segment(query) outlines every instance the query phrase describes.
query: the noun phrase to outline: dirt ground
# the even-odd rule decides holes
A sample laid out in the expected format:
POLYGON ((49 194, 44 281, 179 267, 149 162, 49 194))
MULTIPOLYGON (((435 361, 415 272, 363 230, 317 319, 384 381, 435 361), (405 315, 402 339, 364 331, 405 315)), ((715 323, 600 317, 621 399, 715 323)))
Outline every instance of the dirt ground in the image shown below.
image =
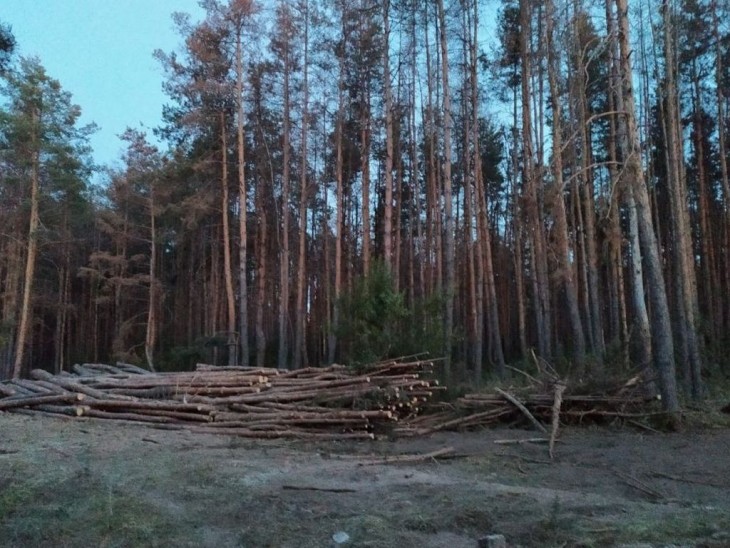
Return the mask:
POLYGON ((341 546, 475 548, 478 538, 489 533, 502 533, 510 546, 730 546, 730 429, 707 429, 668 434, 601 428, 564 430, 551 463, 544 444, 501 444, 495 442, 535 436, 530 431, 501 429, 469 433, 443 433, 424 438, 393 441, 315 443, 299 441, 261 441, 169 431, 107 421, 88 422, 0 413, 0 546, 26 547, 99 546, 322 547, 341 546), (451 447, 455 458, 396 464, 379 462, 387 455, 420 454, 451 447))

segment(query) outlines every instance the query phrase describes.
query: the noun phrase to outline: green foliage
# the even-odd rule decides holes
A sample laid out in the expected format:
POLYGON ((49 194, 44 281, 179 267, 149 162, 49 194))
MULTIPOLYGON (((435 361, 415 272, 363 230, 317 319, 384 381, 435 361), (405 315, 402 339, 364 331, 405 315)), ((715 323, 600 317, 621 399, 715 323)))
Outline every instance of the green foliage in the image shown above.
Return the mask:
POLYGON ((404 293, 397 291, 391 274, 384 264, 377 262, 372 267, 368 275, 356 281, 351 291, 343 295, 339 302, 341 321, 336 333, 342 344, 343 357, 347 363, 357 365, 394 357, 426 352, 436 356, 443 350, 443 338, 441 318, 442 300, 439 296, 416 302, 410 308, 406 305, 404 293))
POLYGON ((156 368, 160 371, 193 371, 196 364, 207 360, 206 352, 204 346, 200 341, 196 341, 196 344, 189 346, 175 346, 164 351, 155 361, 156 368))
POLYGON ((0 21, 0 76, 7 70, 12 58, 12 56, 16 47, 16 41, 12 31, 11 27, 0 21))

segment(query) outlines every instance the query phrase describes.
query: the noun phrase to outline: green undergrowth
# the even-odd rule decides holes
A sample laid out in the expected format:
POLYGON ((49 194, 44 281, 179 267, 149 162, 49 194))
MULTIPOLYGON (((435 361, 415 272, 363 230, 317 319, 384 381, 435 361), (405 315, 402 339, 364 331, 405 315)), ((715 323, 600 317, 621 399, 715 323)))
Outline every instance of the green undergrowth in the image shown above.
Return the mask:
POLYGON ((169 518, 139 498, 112 484, 98 479, 75 476, 62 481, 13 481, 4 487, 0 496, 0 534, 4 546, 151 546, 160 545, 157 539, 168 537, 173 525, 169 518))

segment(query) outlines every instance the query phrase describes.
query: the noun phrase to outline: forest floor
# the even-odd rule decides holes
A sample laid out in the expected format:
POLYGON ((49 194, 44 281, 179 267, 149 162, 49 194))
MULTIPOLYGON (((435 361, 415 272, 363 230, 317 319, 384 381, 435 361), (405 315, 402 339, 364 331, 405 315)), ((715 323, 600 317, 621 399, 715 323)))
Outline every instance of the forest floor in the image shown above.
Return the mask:
POLYGON ((629 429, 570 428, 563 431, 551 463, 545 445, 494 443, 501 440, 532 437, 531 431, 499 429, 468 433, 441 433, 422 438, 393 441, 347 442, 260 441, 169 431, 107 421, 90 422, 0 413, 0 546, 37 547, 90 546, 335 547, 334 534, 346 532, 348 539, 342 546, 475 548, 478 538, 488 533, 504 534, 509 546, 730 546, 730 428, 695 428, 666 435, 629 429), (385 455, 422 454, 453 447, 452 458, 406 463, 381 463, 385 455))

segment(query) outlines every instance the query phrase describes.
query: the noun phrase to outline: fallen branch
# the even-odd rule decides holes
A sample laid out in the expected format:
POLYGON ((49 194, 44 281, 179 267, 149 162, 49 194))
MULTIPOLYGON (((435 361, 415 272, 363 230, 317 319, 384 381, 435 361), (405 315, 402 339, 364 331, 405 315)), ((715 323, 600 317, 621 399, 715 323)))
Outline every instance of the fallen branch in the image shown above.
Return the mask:
POLYGON ((405 455, 387 456, 372 460, 359 462, 357 466, 365 466, 391 464, 396 464, 417 462, 429 460, 434 460, 439 457, 443 457, 454 452, 454 447, 447 447, 424 454, 413 454, 405 455))
POLYGON ((655 499, 665 499, 666 497, 663 493, 653 488, 644 482, 633 476, 621 472, 615 469, 614 472, 625 484, 646 494, 655 499))
POLYGON ((729 486, 711 482, 703 481, 699 480, 695 480, 688 478, 684 478, 679 476, 658 472, 652 472, 651 474, 652 476, 664 478, 679 482, 714 487, 722 489, 725 489, 729 486))
POLYGON ((282 485, 282 489, 286 490, 307 491, 327 492, 338 493, 353 493, 358 491, 350 488, 327 488, 311 486, 282 485))
POLYGON ((501 395, 520 410, 530 421, 534 425, 542 432, 547 433, 546 429, 532 414, 522 403, 513 396, 499 388, 496 388, 496 392, 501 395))
POLYGON ((563 393, 568 386, 562 382, 557 382, 554 387, 554 401, 552 411, 552 426, 550 435, 549 450, 549 454, 551 461, 554 457, 553 451, 559 427, 560 417, 560 411, 562 404, 562 397, 563 393))
POLYGON ((547 438, 524 438, 520 439, 514 439, 494 440, 494 443, 502 445, 520 444, 527 443, 548 443, 551 441, 547 438))

